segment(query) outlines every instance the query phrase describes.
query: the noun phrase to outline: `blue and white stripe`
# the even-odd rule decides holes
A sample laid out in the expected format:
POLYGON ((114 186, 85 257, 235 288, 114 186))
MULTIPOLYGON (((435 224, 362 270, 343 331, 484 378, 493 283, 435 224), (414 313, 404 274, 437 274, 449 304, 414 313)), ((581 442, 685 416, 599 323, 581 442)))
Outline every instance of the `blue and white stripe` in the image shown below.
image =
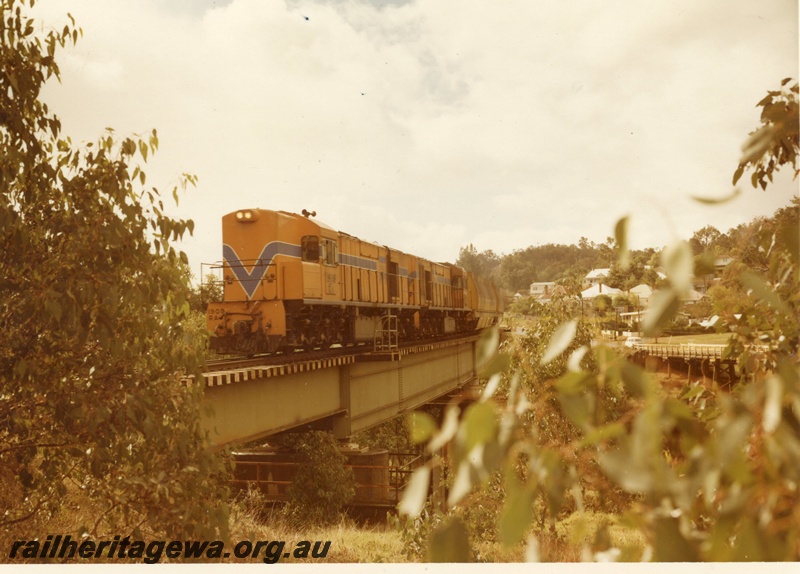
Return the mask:
MULTIPOLYGON (((247 295, 248 299, 252 299, 254 294, 276 256, 281 255, 300 259, 303 251, 300 245, 277 241, 266 244, 249 272, 233 247, 227 244, 223 244, 223 258, 247 295)), ((378 263, 373 259, 347 254, 339 253, 338 258, 339 264, 372 271, 378 271, 378 263)), ((412 280, 417 278, 417 271, 409 273, 407 268, 398 267, 398 275, 412 280)), ((451 284, 450 280, 442 276, 434 275, 433 282, 447 285, 451 284)), ((385 262, 385 257, 380 257, 381 262, 385 262)))
POLYGON ((248 299, 251 299, 266 273, 269 266, 277 255, 283 255, 295 258, 301 258, 301 246, 279 241, 273 241, 264 246, 258 259, 249 272, 233 248, 228 244, 223 244, 223 259, 229 267, 247 295, 248 299))

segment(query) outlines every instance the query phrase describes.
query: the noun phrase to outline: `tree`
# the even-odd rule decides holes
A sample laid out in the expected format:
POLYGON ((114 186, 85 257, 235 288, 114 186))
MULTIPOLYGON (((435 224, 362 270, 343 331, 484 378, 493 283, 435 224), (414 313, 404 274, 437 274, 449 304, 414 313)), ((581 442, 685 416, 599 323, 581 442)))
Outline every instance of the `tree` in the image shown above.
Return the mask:
POLYGON ((555 281, 556 284, 564 289, 565 294, 570 297, 580 297, 584 286, 583 281, 585 273, 577 274, 579 273, 569 273, 569 272, 562 275, 559 279, 555 281))
POLYGON ((738 284, 732 285, 727 285, 722 284, 713 286, 708 289, 706 297, 713 313, 718 315, 725 314, 731 315, 741 313, 744 309, 752 308, 754 301, 738 284))
POLYGON ((720 238, 722 234, 714 226, 708 225, 695 232, 690 240, 690 244, 695 255, 698 255, 710 251, 712 247, 720 238))
POLYGON ((614 307, 624 307, 628 310, 635 309, 638 305, 637 297, 634 295, 621 293, 614 296, 613 301, 614 307))
POLYGON ((206 447, 208 443, 200 424, 200 389, 181 386, 177 376, 194 372, 202 360, 202 348, 186 334, 189 286, 181 269, 187 258, 171 244, 193 228, 192 222, 167 218, 159 190, 144 187, 146 176, 139 164, 158 148, 157 135, 116 139, 111 130, 94 143, 79 147, 62 134, 59 120, 38 97, 46 79, 60 76, 55 56, 58 48, 77 41, 81 33, 72 20, 60 32, 34 33, 39 27, 25 13, 34 1, 0 0, 0 245, 0 320, 5 327, 0 345, 0 477, 5 512, 0 515, 0 531, 42 535, 40 524, 64 508, 72 493, 89 499, 82 529, 92 534, 150 531, 178 538, 191 535, 209 538, 227 535, 227 510, 219 480, 224 466, 206 447))
POLYGON ((223 294, 223 285, 221 280, 212 273, 208 273, 204 279, 196 288, 192 289, 189 300, 190 308, 194 311, 198 311, 205 314, 208 304, 212 302, 221 302, 223 294))
POLYGON ((537 246, 530 246, 524 249, 517 250, 503 257, 499 267, 499 277, 507 288, 513 291, 527 289, 530 284, 535 281, 556 281, 568 277, 583 277, 597 262, 596 250, 592 248, 588 250, 572 245, 548 244, 537 246))
POLYGON ((468 246, 460 248, 459 256, 455 264, 468 271, 484 277, 490 277, 495 269, 500 265, 500 258, 491 250, 480 252, 470 243, 468 246))
POLYGON ((609 295, 605 294, 598 294, 594 299, 592 305, 594 309, 595 309, 599 316, 604 316, 608 313, 613 311, 613 300, 609 295))
POLYGON ((294 458, 299 464, 288 491, 289 504, 287 508, 288 514, 301 525, 306 526, 310 524, 326 524, 336 521, 341 515, 343 508, 355 497, 355 477, 353 469, 345 466, 346 458, 339 450, 336 440, 331 433, 323 431, 310 431, 302 433, 290 433, 282 437, 282 445, 295 451, 294 458))

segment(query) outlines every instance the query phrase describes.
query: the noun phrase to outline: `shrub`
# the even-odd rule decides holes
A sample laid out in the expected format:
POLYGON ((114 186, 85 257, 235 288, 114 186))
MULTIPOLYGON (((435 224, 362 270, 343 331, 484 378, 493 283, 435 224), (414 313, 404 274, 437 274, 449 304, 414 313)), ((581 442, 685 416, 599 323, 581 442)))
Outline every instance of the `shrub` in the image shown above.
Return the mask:
POLYGON ((355 479, 353 471, 345 466, 346 458, 339 450, 337 443, 332 434, 321 431, 311 431, 304 433, 296 433, 284 436, 282 443, 295 451, 295 459, 299 464, 288 492, 289 500, 286 510, 290 518, 297 523, 326 524, 334 522, 341 517, 342 510, 355 496, 355 479))

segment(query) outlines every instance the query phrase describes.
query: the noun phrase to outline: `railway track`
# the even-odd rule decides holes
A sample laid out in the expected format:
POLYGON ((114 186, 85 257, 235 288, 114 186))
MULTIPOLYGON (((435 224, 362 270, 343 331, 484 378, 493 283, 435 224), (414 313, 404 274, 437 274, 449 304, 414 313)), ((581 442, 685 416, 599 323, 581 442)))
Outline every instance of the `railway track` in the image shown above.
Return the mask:
MULTIPOLYGON (((218 372, 255 367, 282 366, 298 362, 303 362, 327 359, 347 355, 364 355, 377 352, 372 344, 363 344, 343 347, 334 347, 327 349, 317 349, 309 351, 298 351, 290 353, 263 354, 250 357, 237 357, 209 360, 202 372, 208 374, 218 372)), ((399 353, 414 347, 454 341, 475 339, 479 334, 463 334, 404 342, 398 345, 399 353)))
POLYGON ((309 351, 299 351, 291 353, 262 354, 249 357, 237 357, 208 360, 204 372, 211 372, 258 366, 271 366, 287 364, 295 362, 328 358, 348 354, 353 354, 367 350, 372 350, 372 346, 351 346, 326 349, 320 349, 309 351))

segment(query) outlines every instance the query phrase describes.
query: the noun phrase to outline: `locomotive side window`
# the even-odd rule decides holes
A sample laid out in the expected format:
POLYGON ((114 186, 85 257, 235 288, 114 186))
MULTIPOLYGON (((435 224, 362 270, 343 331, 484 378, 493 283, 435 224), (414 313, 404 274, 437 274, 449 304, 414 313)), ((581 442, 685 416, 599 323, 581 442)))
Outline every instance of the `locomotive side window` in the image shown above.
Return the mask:
POLYGON ((301 242, 302 260, 308 262, 319 263, 320 253, 319 237, 315 236, 302 236, 301 242))
POLYGON ((433 286, 431 272, 429 271, 425 271, 425 288, 428 302, 429 301, 433 300, 434 296, 433 286))
POLYGON ((388 261, 388 292, 391 300, 398 298, 399 286, 399 277, 398 262, 388 261))
POLYGON ((334 266, 338 265, 338 255, 337 244, 334 240, 323 239, 322 244, 322 257, 325 264, 329 266, 334 266))

